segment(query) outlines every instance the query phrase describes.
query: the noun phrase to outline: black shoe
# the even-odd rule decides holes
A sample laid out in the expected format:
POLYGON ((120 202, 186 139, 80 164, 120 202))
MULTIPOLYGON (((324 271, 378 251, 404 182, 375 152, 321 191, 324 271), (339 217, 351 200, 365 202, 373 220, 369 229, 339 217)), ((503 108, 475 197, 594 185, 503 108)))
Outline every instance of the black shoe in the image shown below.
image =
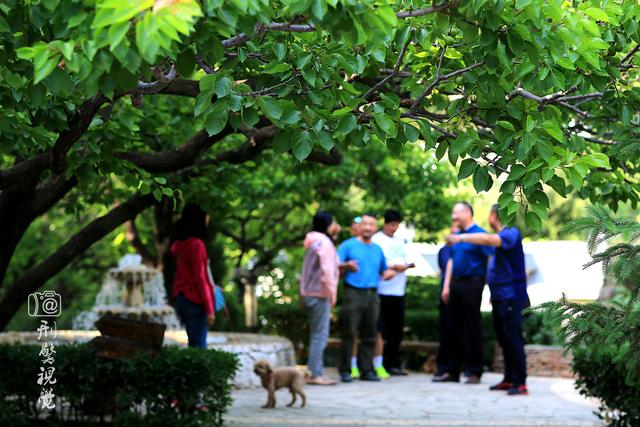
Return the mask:
POLYGON ((405 376, 409 374, 401 368, 392 367, 394 368, 389 368, 387 371, 390 375, 395 376, 405 376))
POLYGON ((361 374, 360 379, 362 381, 370 381, 377 382, 381 381, 380 379, 374 372, 370 371, 363 374, 361 374))
POLYGON ((432 382, 460 382, 460 380, 459 376, 454 376, 448 373, 445 373, 441 375, 437 375, 433 377, 432 382))
POLYGON ((348 372, 344 372, 340 374, 340 376, 341 382, 348 383, 352 382, 352 378, 350 373, 348 372))

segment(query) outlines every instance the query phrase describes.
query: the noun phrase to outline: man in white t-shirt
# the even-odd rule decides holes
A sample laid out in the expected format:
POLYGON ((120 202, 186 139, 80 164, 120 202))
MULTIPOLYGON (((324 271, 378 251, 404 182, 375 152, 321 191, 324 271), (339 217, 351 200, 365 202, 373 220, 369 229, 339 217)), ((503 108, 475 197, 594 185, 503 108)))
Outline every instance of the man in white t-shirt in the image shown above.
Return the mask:
POLYGON ((407 262, 405 250, 405 241, 394 236, 402 220, 401 214, 395 210, 387 210, 384 215, 384 227, 372 237, 372 241, 382 248, 388 267, 396 271, 396 275, 389 280, 380 280, 378 287, 378 292, 380 300, 380 307, 374 367, 379 377, 385 378, 391 375, 407 375, 402 368, 400 356, 400 345, 403 337, 405 306, 406 270, 415 266, 407 262))

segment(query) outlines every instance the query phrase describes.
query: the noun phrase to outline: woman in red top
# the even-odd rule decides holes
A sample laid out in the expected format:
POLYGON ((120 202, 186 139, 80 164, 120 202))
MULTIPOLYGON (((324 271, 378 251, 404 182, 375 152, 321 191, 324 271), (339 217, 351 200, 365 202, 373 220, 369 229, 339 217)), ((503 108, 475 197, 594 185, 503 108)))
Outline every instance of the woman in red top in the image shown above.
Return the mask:
POLYGON ((201 208, 194 204, 187 204, 183 210, 181 217, 176 226, 176 239, 172 245, 171 250, 176 260, 176 272, 172 290, 172 294, 175 300, 175 309, 180 319, 185 326, 190 347, 207 348, 206 342, 208 327, 215 322, 215 300, 212 283, 210 283, 207 272, 208 257, 205 245, 207 238, 207 215, 201 208))

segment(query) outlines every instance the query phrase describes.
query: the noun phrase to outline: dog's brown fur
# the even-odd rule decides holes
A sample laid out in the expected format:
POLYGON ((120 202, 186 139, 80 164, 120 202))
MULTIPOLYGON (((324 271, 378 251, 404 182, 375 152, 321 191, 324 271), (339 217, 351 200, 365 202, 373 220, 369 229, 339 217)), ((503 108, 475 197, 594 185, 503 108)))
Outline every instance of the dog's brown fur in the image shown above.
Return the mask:
POLYGON ((282 388, 289 388, 292 396, 292 401, 286 406, 291 407, 296 401, 296 395, 300 395, 302 401, 301 408, 305 406, 306 402, 306 396, 303 390, 305 381, 303 372, 294 367, 290 367, 272 368, 266 360, 260 360, 254 364, 254 373, 260 377, 263 386, 268 392, 268 401, 262 408, 274 408, 276 403, 275 396, 275 391, 282 388))
POLYGON ((422 367, 422 371, 426 373, 431 374, 435 373, 437 369, 437 359, 436 355, 431 354, 424 363, 422 367))

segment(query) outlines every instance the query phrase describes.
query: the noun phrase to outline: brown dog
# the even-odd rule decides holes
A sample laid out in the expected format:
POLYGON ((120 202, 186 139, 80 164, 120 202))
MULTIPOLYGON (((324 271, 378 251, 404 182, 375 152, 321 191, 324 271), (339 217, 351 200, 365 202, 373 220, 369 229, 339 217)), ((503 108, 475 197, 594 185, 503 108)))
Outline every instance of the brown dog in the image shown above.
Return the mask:
POLYGON ((282 388, 289 388, 292 396, 292 401, 286 406, 291 407, 296 401, 296 395, 300 395, 302 401, 301 408, 305 406, 306 402, 306 396, 303 390, 305 381, 303 372, 294 367, 285 367, 272 369, 269 363, 265 360, 260 360, 254 364, 254 371, 261 379, 262 385, 268 392, 268 402, 261 408, 274 408, 276 403, 275 396, 275 391, 282 388))

